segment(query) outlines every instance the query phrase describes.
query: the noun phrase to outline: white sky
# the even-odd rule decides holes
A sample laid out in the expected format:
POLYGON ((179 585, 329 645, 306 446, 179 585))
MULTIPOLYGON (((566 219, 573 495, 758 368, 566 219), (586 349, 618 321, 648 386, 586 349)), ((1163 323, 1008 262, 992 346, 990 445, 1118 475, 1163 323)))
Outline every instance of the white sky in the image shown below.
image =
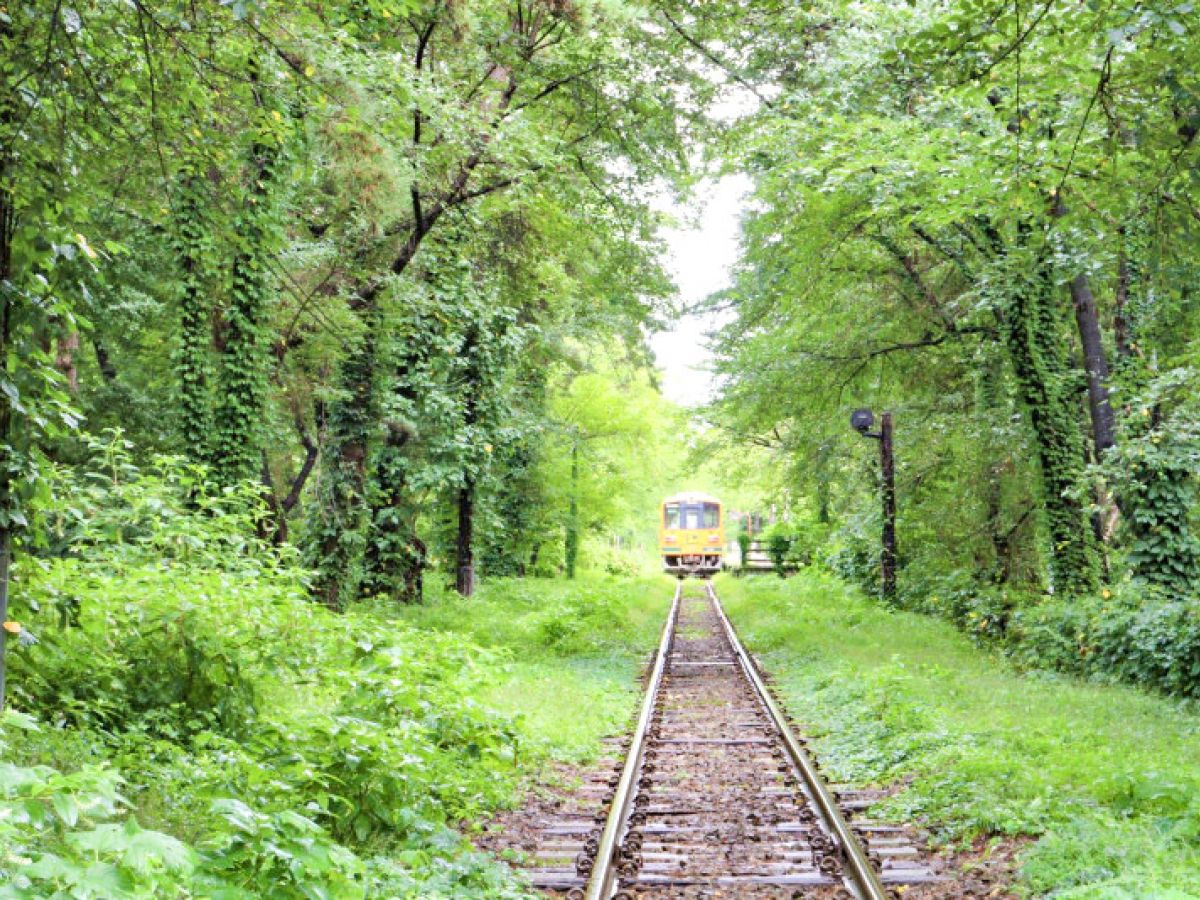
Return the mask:
MULTIPOLYGON (((737 174, 706 182, 698 187, 690 204, 670 210, 682 226, 665 232, 668 249, 667 265, 684 305, 688 306, 729 285, 731 270, 738 257, 739 221, 752 185, 748 176, 737 174)), ((714 384, 709 367, 712 357, 707 345, 707 334, 720 325, 717 316, 684 315, 671 330, 653 335, 650 342, 662 375, 663 393, 668 399, 685 406, 695 406, 709 399, 714 384)))

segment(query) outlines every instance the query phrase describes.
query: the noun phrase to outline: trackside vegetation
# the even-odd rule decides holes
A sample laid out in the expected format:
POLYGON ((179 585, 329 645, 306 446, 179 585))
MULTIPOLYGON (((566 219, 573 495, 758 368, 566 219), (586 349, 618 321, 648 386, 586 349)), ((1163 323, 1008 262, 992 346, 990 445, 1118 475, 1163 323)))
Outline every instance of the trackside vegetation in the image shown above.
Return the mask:
POLYGON ((309 600, 309 574, 291 556, 252 536, 254 497, 204 492, 192 466, 173 458, 135 469, 120 443, 97 451, 104 465, 81 473, 56 472, 55 495, 70 499, 53 510, 51 536, 66 553, 23 561, 15 574, 33 609, 23 632, 37 638, 10 654, 14 707, 3 719, 0 792, 0 896, 183 896, 523 896, 508 869, 472 851, 459 831, 516 799, 519 786, 548 758, 580 760, 596 753, 601 735, 618 731, 636 697, 636 670, 653 642, 670 594, 666 581, 618 582, 602 573, 567 582, 494 581, 470 604, 439 586, 418 614, 408 615, 387 603, 363 604, 341 616, 309 600))
MULTIPOLYGON (((1197 154, 1200 119, 1195 5, 919 1, 907 3, 825 3, 767 10, 737 39, 742 78, 774 88, 752 114, 731 127, 729 170, 749 173, 753 191, 733 283, 709 301, 724 316, 716 342, 720 393, 707 411, 714 447, 764 454, 783 475, 771 499, 799 534, 799 555, 833 556, 837 570, 867 588, 879 567, 878 449, 847 426, 856 406, 894 413, 898 512, 898 606, 946 614, 969 631, 993 631, 1029 657, 1075 672, 1112 674, 1180 696, 1200 693, 1197 443, 1197 154)), ((703 33, 720 34, 721 14, 712 9, 692 23, 703 33)))
POLYGON ((738 622, 781 674, 846 779, 907 784, 889 804, 951 845, 1010 834, 1034 840, 1022 857, 1021 890, 1103 896, 1198 891, 1195 708, 1200 692, 1200 8, 1190 0, 366 0, 0 0, 0 897, 520 897, 528 887, 469 840, 540 775, 595 759, 635 705, 638 672, 660 629, 671 589, 654 562, 658 503, 681 489, 718 494, 733 523, 754 522, 783 579, 727 584, 738 622), (720 177, 742 182, 737 264, 691 297, 696 266, 677 228, 720 177), (895 415, 898 590, 876 604, 880 526, 877 447, 846 424, 858 406, 895 415), (663 392, 681 366, 705 402, 686 410, 663 392))
POLYGON ((1084 681, 1037 669, 1024 670, 934 618, 885 608, 831 576, 809 572, 784 581, 771 577, 721 578, 717 589, 742 638, 776 679, 776 689, 814 741, 813 746, 833 780, 896 788, 877 811, 882 818, 919 823, 938 845, 986 850, 989 840, 1022 837, 1035 840, 1019 854, 1018 886, 1026 895, 1064 897, 1191 897, 1200 895, 1200 851, 1195 840, 1200 821, 1200 708, 1109 682, 1084 681))

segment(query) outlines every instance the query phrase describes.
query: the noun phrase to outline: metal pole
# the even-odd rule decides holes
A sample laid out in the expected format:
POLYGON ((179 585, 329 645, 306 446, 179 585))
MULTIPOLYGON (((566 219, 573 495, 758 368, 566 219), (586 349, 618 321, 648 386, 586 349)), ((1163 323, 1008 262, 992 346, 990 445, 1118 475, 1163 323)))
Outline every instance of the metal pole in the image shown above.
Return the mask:
POLYGON ((896 548, 895 525, 896 508, 894 479, 893 424, 891 412, 884 412, 881 417, 880 444, 882 483, 882 511, 883 515, 881 569, 883 599, 888 602, 894 601, 896 590, 896 548))

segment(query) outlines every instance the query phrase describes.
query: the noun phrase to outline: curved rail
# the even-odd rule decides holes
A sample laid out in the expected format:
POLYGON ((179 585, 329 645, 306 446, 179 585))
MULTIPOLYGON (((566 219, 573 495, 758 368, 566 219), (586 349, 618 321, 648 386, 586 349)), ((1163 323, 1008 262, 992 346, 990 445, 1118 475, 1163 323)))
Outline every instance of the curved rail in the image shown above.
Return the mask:
POLYGON ((764 683, 753 661, 740 642, 711 585, 706 583, 705 587, 744 673, 761 699, 782 739, 789 757, 803 777, 807 793, 827 831, 835 837, 843 853, 847 871, 847 887, 862 900, 887 900, 889 895, 865 850, 838 807, 835 799, 818 772, 812 760, 792 730, 782 709, 764 683))
POLYGON ((606 900, 614 894, 618 873, 616 859, 622 834, 626 828, 639 771, 643 763, 646 746, 646 738, 666 663, 672 644, 682 591, 682 583, 676 589, 670 610, 663 629, 641 711, 633 735, 623 770, 617 785, 595 856, 595 862, 584 893, 586 900, 606 900))

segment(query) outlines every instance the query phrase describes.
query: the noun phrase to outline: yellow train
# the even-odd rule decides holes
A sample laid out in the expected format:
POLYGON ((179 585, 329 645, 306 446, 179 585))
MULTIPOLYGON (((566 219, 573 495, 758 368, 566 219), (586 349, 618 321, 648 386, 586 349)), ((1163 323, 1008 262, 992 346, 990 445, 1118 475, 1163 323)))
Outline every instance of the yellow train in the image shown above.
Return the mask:
POLYGON ((706 577, 720 571, 725 547, 724 514, 723 506, 717 498, 701 493, 688 492, 674 495, 665 499, 660 507, 659 545, 665 571, 683 577, 690 575, 706 577))

